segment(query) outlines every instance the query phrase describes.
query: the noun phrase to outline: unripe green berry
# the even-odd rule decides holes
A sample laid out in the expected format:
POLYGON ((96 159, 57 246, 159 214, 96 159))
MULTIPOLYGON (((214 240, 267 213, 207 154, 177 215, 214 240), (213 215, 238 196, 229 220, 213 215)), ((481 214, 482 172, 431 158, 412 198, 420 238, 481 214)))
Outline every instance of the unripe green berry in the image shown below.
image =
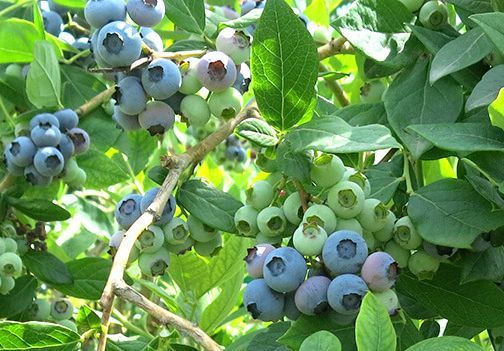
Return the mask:
POLYGON ((151 253, 142 252, 139 257, 138 262, 139 267, 142 273, 150 277, 154 277, 159 275, 163 275, 169 265, 170 261, 169 252, 166 248, 162 247, 158 251, 151 253))
POLYGON ((402 3, 407 7, 409 11, 414 12, 418 11, 422 6, 424 2, 424 0, 398 0, 402 3))
POLYGON ((397 263, 399 267, 400 268, 404 268, 408 266, 408 262, 410 257, 410 250, 405 249, 399 245, 396 241, 392 240, 391 240, 386 243, 384 247, 384 251, 388 253, 391 257, 392 256, 397 263))
POLYGON ((180 89, 179 87, 179 92, 187 95, 194 94, 199 91, 202 87, 201 83, 197 77, 197 72, 196 68, 200 59, 190 58, 180 63, 180 68, 182 76, 182 83, 180 89))
POLYGON ((376 199, 366 199, 362 210, 358 216, 358 219, 364 229, 373 232, 383 229, 387 221, 388 212, 389 212, 385 205, 380 201, 376 199))
POLYGON ((346 167, 346 170, 343 176, 342 180, 344 180, 352 182, 360 186, 360 187, 363 191, 366 198, 370 196, 371 190, 370 182, 364 174, 350 167, 346 167))
POLYGON ((230 119, 234 117, 241 111, 243 103, 243 98, 241 94, 236 88, 230 87, 223 91, 219 92, 213 92, 208 101, 208 103, 211 113, 215 116, 219 118, 230 119))
POLYGON ((295 225, 299 225, 301 223, 303 216, 303 210, 300 196, 298 192, 295 192, 289 195, 282 206, 285 216, 289 222, 295 225))
POLYGON ((338 217, 337 222, 336 231, 345 230, 349 230, 357 233, 361 235, 363 235, 364 230, 363 229, 360 223, 354 218, 347 219, 339 218, 338 217))
POLYGON ((165 243, 173 245, 177 245, 182 244, 186 241, 189 236, 189 227, 187 223, 182 219, 178 217, 174 217, 171 221, 166 224, 163 228, 164 235, 165 239, 165 243))
POLYGON ((234 222, 238 232, 242 235, 247 236, 255 236, 259 230, 257 226, 257 220, 258 212, 255 208, 250 205, 246 205, 237 210, 234 217, 234 222))
POLYGON ((345 172, 345 167, 343 163, 340 158, 334 155, 325 154, 315 159, 311 167, 310 174, 312 181, 318 186, 325 188, 331 187, 337 183, 342 179, 345 172))
POLYGON ((212 240, 219 235, 219 231, 203 223, 199 219, 192 215, 189 215, 187 223, 189 227, 190 235, 195 241, 202 242, 208 242, 212 240))
POLYGON ((382 97, 387 87, 385 83, 380 80, 374 80, 364 84, 360 89, 360 97, 362 103, 377 103, 382 101, 382 97))
POLYGON ((363 209, 365 197, 362 189, 355 183, 348 181, 341 181, 329 190, 327 201, 328 205, 335 213, 339 217, 348 219, 357 216, 363 209))
POLYGON ((411 250, 417 249, 422 243, 422 239, 414 227, 409 216, 405 216, 397 220, 397 221, 394 227, 394 240, 401 246, 406 249, 411 250))
POLYGON ((63 319, 65 320, 61 320, 57 321, 57 323, 75 332, 76 333, 78 333, 78 330, 76 324, 72 321, 68 319, 63 319))
POLYGON ((200 96, 196 95, 188 95, 183 98, 180 105, 180 110, 182 115, 188 120, 189 124, 198 127, 204 126, 209 120, 211 116, 210 109, 208 105, 207 101, 200 96))
POLYGON ((3 238, 0 237, 0 255, 2 255, 5 251, 6 247, 5 249, 5 244, 3 238))
POLYGON ((175 245, 167 243, 165 243, 164 247, 169 251, 174 254, 179 255, 184 254, 186 251, 190 250, 195 243, 195 240, 189 236, 183 243, 175 245))
POLYGON ((0 294, 3 295, 7 295, 15 286, 15 281, 13 277, 9 276, 4 276, 0 275, 0 282, 1 280, 0 287, 0 294))
POLYGON ((306 223, 300 225, 296 230, 293 235, 293 242, 295 249, 303 255, 310 256, 315 256, 320 254, 328 235, 324 229, 320 226, 315 223, 306 223))
POLYGON ((364 230, 362 235, 365 241, 369 251, 374 251, 379 245, 379 243, 375 238, 372 232, 365 230, 364 230))
POLYGON ((400 309, 399 301, 397 295, 394 290, 390 289, 389 289, 382 292, 373 292, 373 294, 386 308, 389 314, 389 315, 393 316, 397 314, 399 309, 400 309))
POLYGON ((409 258, 408 265, 409 270, 420 280, 428 280, 432 279, 439 268, 440 264, 440 261, 432 257, 422 250, 418 250, 409 258))
POLYGON ((220 249, 222 245, 222 239, 220 234, 211 240, 207 242, 195 242, 194 246, 194 250, 200 255, 202 256, 209 257, 214 256, 220 249))
POLYGON ((49 318, 51 311, 51 305, 47 300, 37 299, 36 299, 31 306, 28 311, 29 318, 32 320, 39 321, 45 321, 49 318))
POLYGON ((5 221, 7 222, 3 222, 0 226, 0 233, 7 237, 14 236, 17 234, 16 230, 14 226, 10 221, 5 221))
POLYGON ((387 217, 386 218, 386 222, 383 228, 379 230, 374 232, 374 235, 377 240, 382 242, 386 242, 393 238, 393 232, 396 219, 395 215, 392 211, 388 211, 387 217))
POLYGON ((18 246, 17 248, 17 243, 14 239, 10 238, 4 238, 5 252, 9 252, 13 253, 17 252, 18 246))
POLYGON ((53 319, 58 320, 63 320, 68 319, 72 316, 73 312, 73 306, 69 299, 59 298, 61 299, 57 299, 52 302, 51 307, 50 313, 53 319))
POLYGON ((22 261, 20 257, 16 254, 12 252, 6 252, 0 256, 0 275, 5 276, 19 276, 22 272, 22 261))
POLYGON ((273 186, 267 181, 257 181, 252 187, 248 189, 246 193, 247 197, 247 204, 252 206, 259 211, 269 206, 273 200, 274 196, 273 186))
POLYGON ((315 223, 322 227, 327 233, 332 234, 336 230, 337 224, 337 220, 336 216, 332 210, 327 206, 319 204, 314 204, 308 208, 303 217, 303 223, 315 223))
POLYGON ((419 15, 419 19, 423 26, 430 29, 438 29, 447 23, 448 17, 448 11, 446 5, 442 2, 438 0, 433 0, 427 2, 421 7, 419 15))
POLYGON ((274 245, 281 244, 282 242, 282 236, 269 236, 260 232, 256 235, 256 239, 255 241, 256 245, 261 244, 269 244, 274 245))
POLYGON ((143 232, 138 238, 135 244, 142 252, 151 253, 158 251, 162 246, 164 242, 164 235, 163 230, 159 227, 152 225, 145 230, 143 232))
POLYGON ((264 209, 259 212, 257 219, 257 224, 260 232, 266 235, 273 236, 280 236, 284 231, 286 227, 287 223, 283 210, 277 207, 272 206, 264 209))

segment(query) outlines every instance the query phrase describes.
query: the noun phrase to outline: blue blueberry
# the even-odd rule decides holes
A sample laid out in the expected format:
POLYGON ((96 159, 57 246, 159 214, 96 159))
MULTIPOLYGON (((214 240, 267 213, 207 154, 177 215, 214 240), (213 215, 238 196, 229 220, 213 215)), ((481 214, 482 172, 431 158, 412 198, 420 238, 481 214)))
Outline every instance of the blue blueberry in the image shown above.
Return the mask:
POLYGON ((84 15, 86 20, 92 27, 96 28, 100 28, 108 23, 116 21, 124 21, 126 18, 126 6, 122 0, 89 0, 86 5, 84 11, 84 15))
POLYGON ((214 51, 206 54, 199 60, 197 67, 197 75, 202 85, 211 91, 223 91, 232 86, 236 80, 237 72, 235 64, 229 56, 221 52, 214 51))
POLYGON ((119 201, 114 212, 116 220, 121 228, 128 229, 141 215, 140 202, 141 204, 142 197, 141 195, 133 194, 129 194, 119 201))
POLYGON ((162 39, 158 33, 152 29, 148 27, 141 27, 140 30, 140 34, 144 43, 151 49, 154 51, 158 52, 162 52, 164 47, 162 39))
POLYGON ((19 176, 23 175, 24 169, 24 167, 20 167, 16 165, 12 162, 12 157, 6 150, 4 153, 4 157, 3 162, 9 174, 16 176, 19 176))
POLYGON ((168 98, 163 100, 163 102, 164 102, 170 106, 173 110, 175 114, 181 114, 181 104, 182 100, 187 96, 185 94, 178 92, 168 98))
POLYGON ((58 13, 61 15, 63 15, 67 13, 68 11, 66 7, 58 4, 53 0, 47 0, 49 9, 58 13))
MULTIPOLYGON (((168 200, 160 218, 155 224, 163 225, 171 221, 175 213, 176 207, 176 201, 175 196, 171 195, 168 200)), ((146 211, 148 207, 152 204, 160 189, 161 188, 157 187, 151 189, 145 193, 140 203, 140 208, 142 213, 146 211)))
POLYGON ((37 150, 36 146, 31 139, 25 136, 20 136, 13 140, 7 147, 5 152, 10 162, 19 167, 25 167, 33 163, 33 158, 37 150))
POLYGON ((162 100, 166 99, 173 95, 177 92, 181 85, 182 78, 178 66, 170 60, 161 58, 159 58, 152 61, 142 73, 142 84, 147 94, 155 99, 162 100))
POLYGON ((263 268, 263 275, 266 282, 273 290, 280 292, 290 292, 296 290, 304 280, 306 275, 307 269, 306 263, 302 255, 294 249, 290 247, 283 247, 274 250, 267 255, 263 268))
POLYGON ((322 252, 322 256, 324 264, 329 270, 332 275, 336 275, 346 273, 357 273, 361 268, 368 255, 368 247, 363 237, 357 233, 352 231, 342 230, 334 233, 329 236, 324 245, 322 252))
POLYGON ((392 256, 385 252, 374 252, 367 258, 362 267, 361 274, 362 278, 373 292, 383 292, 389 289, 394 285, 398 275, 398 265, 392 256))
POLYGON ((35 126, 40 125, 53 125, 59 128, 60 127, 58 118, 54 115, 49 113, 43 113, 36 115, 31 119, 29 124, 30 130, 34 128, 35 126))
POLYGON ((53 11, 43 11, 42 14, 44 26, 45 31, 57 37, 61 33, 63 25, 63 21, 60 15, 57 13, 53 11))
POLYGON ((243 259, 246 263, 246 269, 249 275, 253 278, 263 278, 263 269, 264 263, 268 254, 274 250, 275 250, 275 247, 269 244, 259 244, 251 248, 247 249, 248 255, 243 259))
POLYGON ((359 311, 363 297, 364 297, 368 290, 366 283, 359 277, 353 274, 344 274, 335 278, 330 284, 327 293, 328 302, 331 308, 337 312, 346 315, 354 315, 359 311))
POLYGON ((241 94, 243 94, 249 90, 249 88, 251 81, 251 74, 249 66, 245 63, 242 63, 238 72, 237 71, 237 76, 235 82, 233 83, 233 87, 238 90, 241 94))
POLYGON ((145 110, 146 104, 148 98, 142 86, 140 79, 132 76, 124 77, 118 84, 114 96, 116 103, 124 114, 131 115, 137 115, 145 110))
POLYGON ((61 139, 61 133, 59 129, 55 126, 46 124, 47 125, 39 125, 33 128, 30 133, 31 139, 35 145, 39 147, 50 146, 55 146, 59 144, 61 139))
POLYGON ((88 37, 79 37, 81 38, 77 38, 75 42, 71 45, 75 48, 80 51, 91 49, 91 45, 90 40, 88 37))
POLYGON ((138 120, 141 127, 148 131, 151 136, 157 135, 161 135, 173 127, 175 120, 175 114, 172 108, 167 104, 161 101, 151 101, 147 103, 146 108, 143 112, 139 114, 138 120))
POLYGON ((238 159, 240 152, 241 147, 232 145, 233 146, 229 146, 226 150, 226 152, 225 154, 227 159, 233 161, 238 160, 238 159))
POLYGON ((87 132, 80 128, 73 128, 67 132, 67 136, 73 141, 75 149, 75 154, 80 154, 85 152, 89 149, 90 145, 90 138, 87 132))
POLYGON ((129 66, 140 57, 142 44, 142 40, 138 32, 133 26, 121 21, 116 21, 108 24, 101 28, 98 35, 96 50, 105 62, 112 67, 129 66))
POLYGON ((317 315, 325 312, 329 307, 327 297, 327 292, 331 281, 329 278, 322 276, 313 276, 302 283, 296 291, 295 296, 295 303, 298 310, 302 313, 308 315, 317 315))
POLYGON ((93 54, 93 57, 99 67, 106 67, 110 66, 102 56, 99 51, 98 48, 98 38, 100 31, 98 28, 97 30, 95 30, 90 39, 90 50, 93 54))
POLYGON ((277 321, 283 317, 284 299, 284 295, 270 289, 264 279, 255 279, 246 286, 243 296, 243 303, 252 318, 264 321, 277 321))
POLYGON ((290 292, 292 293, 286 293, 284 296, 284 305, 283 314, 289 319, 293 321, 297 320, 301 315, 301 313, 298 309, 295 303, 295 292, 290 292))
POLYGON ((127 5, 127 11, 129 15, 134 22, 140 26, 151 27, 155 26, 163 19, 165 11, 165 6, 163 0, 128 0, 127 5))
POLYGON ((51 177, 56 176, 61 173, 64 167, 64 158, 60 151, 53 147, 44 147, 39 149, 35 155, 33 163, 37 171, 42 175, 46 177, 51 177))
POLYGON ((139 123, 137 115, 128 115, 124 113, 120 110, 119 106, 114 106, 114 114, 113 112, 112 118, 117 124, 120 128, 126 131, 131 131, 138 130, 142 128, 139 123))
POLYGON ((69 160, 73 155, 75 151, 75 147, 73 142, 71 138, 65 134, 64 133, 61 137, 59 144, 57 145, 57 149, 61 152, 65 160, 65 162, 69 160))
POLYGON ((225 144, 227 147, 232 146, 241 146, 241 144, 239 138, 233 134, 226 138, 225 144))
POLYGON ((24 169, 24 175, 26 180, 33 185, 38 186, 46 186, 50 184, 51 184, 53 177, 49 176, 50 177, 44 176, 38 172, 36 168, 32 165, 30 165, 24 169))
POLYGON ((59 124, 59 128, 61 132, 66 132, 71 129, 76 128, 79 122, 79 118, 76 112, 71 109, 64 109, 54 113, 54 115, 58 120, 59 124))

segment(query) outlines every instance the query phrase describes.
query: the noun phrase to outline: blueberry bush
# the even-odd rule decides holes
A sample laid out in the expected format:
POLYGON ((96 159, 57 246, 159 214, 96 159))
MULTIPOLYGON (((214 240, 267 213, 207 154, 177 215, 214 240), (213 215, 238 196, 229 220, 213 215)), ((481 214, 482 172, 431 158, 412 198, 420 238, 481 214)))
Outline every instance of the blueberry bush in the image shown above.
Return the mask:
POLYGON ((45 0, 0 0, 0 350, 114 350, 345 351, 504 350, 504 1, 498 0, 45 0))

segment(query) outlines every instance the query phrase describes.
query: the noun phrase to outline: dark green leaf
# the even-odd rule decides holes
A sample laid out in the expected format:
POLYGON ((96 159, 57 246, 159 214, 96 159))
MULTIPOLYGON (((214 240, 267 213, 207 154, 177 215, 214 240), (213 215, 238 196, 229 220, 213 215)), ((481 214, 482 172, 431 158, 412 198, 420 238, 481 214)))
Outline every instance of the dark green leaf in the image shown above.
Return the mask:
POLYGON ((369 57, 380 62, 392 58, 402 52, 410 34, 406 24, 412 22, 414 18, 411 12, 397 0, 359 0, 354 3, 345 16, 338 18, 332 25, 356 48, 360 50, 369 57))
POLYGON ((450 321, 448 321, 444 334, 446 336, 459 336, 464 338, 471 339, 482 332, 482 331, 486 329, 487 328, 462 326, 454 323, 450 321))
POLYGON ((307 123, 300 125, 289 132, 285 138, 291 142, 293 151, 300 151, 310 149, 330 153, 351 153, 401 147, 391 135, 390 131, 387 127, 380 125, 370 125, 359 127, 353 127, 340 118, 333 116, 328 116, 315 119, 307 123))
POLYGON ((91 300, 97 300, 100 298, 110 271, 112 263, 111 260, 95 257, 87 257, 89 258, 80 259, 67 262, 68 269, 73 277, 73 283, 65 285, 59 284, 51 284, 54 288, 67 295, 79 298, 91 300))
POLYGON ((225 27, 229 27, 237 29, 244 29, 252 25, 256 24, 256 23, 259 19, 260 18, 262 13, 262 9, 253 9, 244 15, 235 19, 229 20, 230 21, 221 22, 219 25, 220 28, 225 27))
POLYGON ((65 263, 52 254, 48 252, 29 250, 23 257, 23 262, 31 273, 32 273, 40 280, 47 283, 62 284, 71 284, 73 281, 72 277, 65 263))
POLYGON ((280 344, 277 340, 280 337, 287 331, 290 326, 290 322, 281 322, 272 324, 266 329, 262 332, 255 335, 246 349, 246 351, 255 351, 259 350, 264 351, 290 351, 287 347, 280 344))
POLYGON ((310 173, 311 157, 309 152, 302 152, 294 150, 290 140, 284 139, 280 144, 277 150, 274 162, 275 167, 279 170, 281 170, 284 175, 287 175, 292 178, 304 182, 308 182, 310 178, 310 173))
POLYGON ((472 174, 467 174, 466 178, 475 190, 483 197, 494 204, 501 209, 504 209, 504 200, 496 187, 488 180, 482 177, 472 174))
POLYGON ((28 98, 32 104, 38 108, 60 106, 61 102, 60 98, 61 92, 61 79, 59 65, 53 46, 46 41, 36 41, 34 51, 34 60, 30 65, 26 83, 26 90, 28 98))
POLYGON ((203 41, 199 40, 187 39, 188 40, 183 40, 177 41, 167 48, 166 51, 171 52, 181 51, 200 50, 206 50, 207 48, 207 43, 203 41))
POLYGON ((493 12, 491 13, 487 13, 477 14, 470 16, 470 19, 477 23, 487 35, 489 39, 499 51, 501 55, 504 55, 504 13, 500 12, 493 12))
POLYGON ((69 219, 71 216, 69 212, 59 206, 54 204, 50 201, 42 199, 19 199, 11 197, 8 197, 8 201, 9 205, 15 208, 33 219, 47 222, 54 221, 63 221, 69 219))
POLYGON ((441 149, 462 153, 470 153, 480 151, 500 151, 504 150, 504 132, 501 128, 494 127, 488 124, 478 123, 445 123, 441 124, 433 124, 413 125, 408 127, 406 131, 412 131, 418 134, 432 143, 437 147, 441 149))
POLYGON ((311 117, 315 106, 315 87, 318 71, 318 56, 314 41, 307 29, 284 0, 273 0, 267 2, 263 13, 256 29, 252 46, 251 67, 254 79, 253 88, 262 117, 269 123, 280 130, 287 130, 305 117, 311 117))
POLYGON ((480 0, 476 1, 472 0, 448 0, 448 3, 450 3, 471 13, 478 13, 489 12, 493 11, 490 0, 480 0))
POLYGON ((384 203, 388 203, 393 197, 400 183, 404 181, 402 178, 402 157, 395 157, 391 162, 381 163, 365 170, 365 174, 368 178, 371 186, 371 193, 368 197, 378 199, 384 203))
POLYGON ((232 233, 236 231, 234 223, 234 214, 243 204, 239 201, 235 199, 230 195, 210 185, 199 180, 191 180, 184 183, 179 189, 177 195, 177 202, 181 205, 193 215, 209 226, 227 232, 232 233))
POLYGON ((320 351, 341 351, 341 344, 338 338, 333 334, 327 331, 318 331, 305 339, 301 345, 300 351, 311 351, 315 350, 320 351))
POLYGON ((260 146, 268 147, 276 145, 279 141, 275 130, 266 122, 262 120, 258 119, 248 119, 239 124, 236 129, 237 134, 246 139, 260 146))
MULTIPOLYGON (((87 230, 83 228, 80 232, 76 234, 72 237, 61 244, 61 247, 65 252, 67 256, 73 259, 79 255, 83 253, 88 249, 95 243, 97 239, 97 235, 92 233, 87 230)), ((79 210, 79 214, 82 215, 82 226, 85 227, 87 223, 87 217, 92 217, 93 225, 106 224, 104 223, 98 223, 103 215, 103 211, 100 214, 96 213, 96 208, 90 205, 88 208, 92 210, 83 215, 79 210)), ((110 230, 105 232, 111 232, 110 230)))
POLYGON ((485 73, 481 80, 475 87, 471 94, 467 100, 465 107, 465 111, 468 112, 473 110, 479 107, 486 106, 490 105, 497 97, 499 93, 500 89, 504 87, 504 65, 498 65, 485 73))
POLYGON ((134 131, 126 133, 122 133, 117 142, 116 147, 127 156, 127 160, 132 170, 134 175, 136 175, 142 171, 148 163, 150 158, 157 147, 158 143, 156 139, 151 137, 149 133, 145 130, 138 131, 134 131))
POLYGON ((381 101, 380 103, 366 104, 353 104, 329 114, 342 118, 349 124, 353 126, 363 126, 373 124, 386 124, 387 120, 387 117, 384 105, 381 101))
POLYGON ((156 183, 160 185, 163 184, 164 181, 169 172, 168 169, 159 166, 155 166, 148 171, 148 177, 156 183))
POLYGON ((101 325, 101 320, 95 311, 86 305, 83 305, 79 310, 75 319, 79 332, 82 333, 92 329, 99 330, 101 325))
POLYGON ((384 98, 388 121, 390 125, 409 150, 414 158, 419 158, 423 153, 431 148, 432 144, 420 136, 408 134, 405 129, 409 126, 415 124, 426 124, 455 122, 462 110, 463 98, 461 87, 449 77, 445 77, 431 86, 428 81, 428 60, 420 58, 414 66, 401 72, 394 80, 385 93, 384 98))
POLYGON ((504 225, 504 210, 492 211, 492 205, 474 190, 466 181, 454 179, 444 179, 421 188, 411 196, 408 206, 408 213, 418 232, 425 240, 434 244, 445 246, 463 248, 470 248, 473 241, 480 233, 486 232, 504 225))
POLYGON ((25 80, 20 77, 2 74, 0 77, 0 89, 2 97, 6 99, 14 104, 19 107, 24 108, 29 108, 30 105, 27 99, 25 89, 25 80))
POLYGON ((480 280, 501 281, 504 277, 504 247, 491 247, 482 252, 468 252, 464 257, 462 267, 461 282, 464 283, 480 280))
POLYGON ((485 34, 480 28, 474 28, 452 41, 443 46, 435 56, 431 65, 429 78, 432 85, 441 78, 470 66, 486 57, 492 51, 492 46, 485 34))
POLYGON ((100 152, 90 148, 86 153, 80 155, 77 159, 79 165, 87 174, 86 186, 93 188, 101 188, 122 182, 130 178, 128 174, 120 168, 116 162, 100 152))
POLYGON ((460 351, 482 351, 484 350, 481 346, 466 339, 458 337, 452 336, 443 336, 443 337, 427 339, 407 349, 406 351, 428 351, 432 350, 441 351, 451 351, 455 350, 460 351))
MULTIPOLYGON (((92 149, 105 153, 111 147, 115 147, 119 136, 121 135, 122 131, 116 127, 116 124, 109 115, 108 115, 101 109, 97 109, 85 118, 80 120, 79 127, 87 131, 91 139, 92 149)), ((79 159, 83 157, 83 155, 79 155, 79 159)))
POLYGON ((15 280, 15 287, 6 295, 0 295, 0 318, 9 318, 22 312, 31 305, 35 296, 35 291, 37 287, 37 281, 34 276, 25 275, 15 280))
POLYGON ((422 304, 435 311, 442 317, 461 325, 487 328, 500 326, 504 325, 504 292, 492 282, 486 281, 480 281, 459 285, 460 279, 460 272, 458 268, 442 264, 439 270, 436 274, 433 280, 419 280, 410 273, 403 273, 397 283, 397 290, 400 292, 404 291, 416 297, 422 304))
POLYGON ((80 340, 80 336, 76 333, 69 329, 60 325, 56 324, 41 322, 33 322, 23 323, 7 321, 2 321, 0 324, 0 349, 4 351, 29 350, 43 350, 66 351, 71 351, 75 350, 80 340))
POLYGON ((0 63, 25 62, 31 62, 33 59, 33 51, 35 43, 38 39, 42 39, 34 24, 31 22, 17 18, 10 18, 0 20, 0 63))
MULTIPOLYGON (((105 90, 107 87, 98 77, 78 67, 70 65, 62 65, 61 69, 61 73, 63 81, 63 94, 62 99, 65 107, 75 109, 91 99, 99 93, 105 90)), ((94 123, 93 115, 89 115, 85 120, 92 119, 94 123)))
POLYGON ((206 18, 205 17, 205 9, 203 0, 165 0, 166 8, 166 17, 178 27, 192 33, 203 34, 205 27, 206 18))

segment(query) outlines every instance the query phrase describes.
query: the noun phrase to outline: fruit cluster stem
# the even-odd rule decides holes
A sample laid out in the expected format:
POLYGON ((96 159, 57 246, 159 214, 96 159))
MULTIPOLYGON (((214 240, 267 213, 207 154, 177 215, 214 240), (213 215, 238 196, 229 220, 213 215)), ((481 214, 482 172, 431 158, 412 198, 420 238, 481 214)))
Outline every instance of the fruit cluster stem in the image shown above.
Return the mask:
MULTIPOLYGON (((338 82, 334 80, 328 78, 324 78, 325 82, 327 86, 332 92, 339 104, 343 107, 347 106, 351 103, 350 102, 346 94, 338 82)), ((328 72, 329 70, 324 64, 320 63, 319 66, 319 71, 322 72, 328 72)))
POLYGON ((318 48, 319 60, 323 60, 329 57, 339 54, 353 54, 354 52, 353 48, 347 41, 343 36, 339 38, 333 39, 326 44, 323 45, 318 48))
POLYGON ((14 182, 15 177, 11 174, 9 173, 7 174, 6 174, 0 183, 0 192, 1 192, 10 187, 14 182))
POLYGON ((255 104, 250 104, 233 119, 228 122, 197 145, 189 149, 184 153, 180 155, 164 157, 164 166, 169 168, 169 172, 152 204, 148 208, 127 231, 114 258, 113 265, 100 301, 103 310, 102 323, 102 332, 100 336, 98 351, 105 350, 109 321, 115 296, 125 299, 143 309, 162 324, 169 325, 190 336, 206 350, 214 351, 221 350, 220 346, 209 336, 197 326, 157 305, 126 284, 123 277, 131 250, 140 234, 159 217, 184 170, 203 159, 207 154, 225 140, 234 130, 239 123, 248 118, 260 118, 259 112, 255 104))
POLYGON ((75 111, 81 119, 87 115, 95 109, 102 105, 105 102, 109 100, 115 91, 115 85, 105 90, 88 101, 76 109, 75 111))

